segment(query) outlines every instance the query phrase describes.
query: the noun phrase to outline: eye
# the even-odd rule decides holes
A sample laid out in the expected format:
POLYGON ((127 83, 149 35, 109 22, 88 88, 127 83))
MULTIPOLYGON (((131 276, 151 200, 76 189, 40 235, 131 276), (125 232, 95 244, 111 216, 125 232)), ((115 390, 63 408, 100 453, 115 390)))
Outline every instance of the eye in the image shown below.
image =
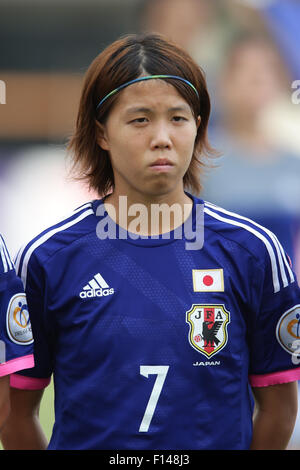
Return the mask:
POLYGON ((130 121, 130 123, 137 124, 143 124, 149 121, 148 120, 146 117, 138 117, 140 118, 136 118, 130 121))
POLYGON ((187 118, 183 116, 173 116, 173 117, 172 119, 176 122, 187 121, 187 118))

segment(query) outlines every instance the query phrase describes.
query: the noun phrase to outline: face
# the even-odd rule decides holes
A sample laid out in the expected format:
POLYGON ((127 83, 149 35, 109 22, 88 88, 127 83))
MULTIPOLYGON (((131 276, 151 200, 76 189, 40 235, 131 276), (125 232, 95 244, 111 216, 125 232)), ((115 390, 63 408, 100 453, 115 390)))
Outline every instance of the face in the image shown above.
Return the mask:
POLYGON ((151 1, 146 11, 146 29, 159 32, 166 37, 172 38, 183 47, 188 48, 191 42, 201 27, 201 24, 206 24, 205 21, 208 22, 209 12, 212 9, 211 2, 195 0, 165 0, 161 0, 153 3, 151 1))
POLYGON ((279 96, 283 89, 283 82, 279 61, 274 51, 262 45, 259 49, 257 45, 249 44, 240 48, 231 64, 231 69, 223 86, 226 95, 225 100, 231 109, 237 110, 238 114, 242 112, 253 115, 257 114, 269 104, 273 102, 279 96))
POLYGON ((115 192, 123 195, 148 198, 183 192, 183 177, 189 166, 192 157, 197 130, 197 123, 188 104, 173 86, 162 80, 155 79, 133 84, 121 91, 116 102, 112 108, 105 125, 100 128, 98 142, 101 147, 109 152, 113 169, 115 182, 115 192))

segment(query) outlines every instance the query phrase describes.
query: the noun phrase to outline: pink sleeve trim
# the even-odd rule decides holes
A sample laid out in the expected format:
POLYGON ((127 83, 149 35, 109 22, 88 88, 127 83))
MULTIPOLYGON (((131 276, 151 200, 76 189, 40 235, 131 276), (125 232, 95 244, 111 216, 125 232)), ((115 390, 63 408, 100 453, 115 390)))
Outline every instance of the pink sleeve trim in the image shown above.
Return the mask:
POLYGON ((24 356, 13 359, 4 363, 0 363, 0 377, 12 374, 17 371, 34 367, 34 358, 33 354, 25 356, 24 356))
POLYGON ((300 367, 291 370, 285 371, 281 371, 268 374, 258 375, 250 375, 249 378, 250 385, 254 387, 262 387, 279 384, 284 383, 292 382, 300 380, 300 367))
POLYGON ((10 376, 10 385, 12 388, 30 390, 38 390, 46 388, 49 384, 51 380, 51 377, 47 378, 38 378, 28 377, 17 374, 14 374, 10 376))

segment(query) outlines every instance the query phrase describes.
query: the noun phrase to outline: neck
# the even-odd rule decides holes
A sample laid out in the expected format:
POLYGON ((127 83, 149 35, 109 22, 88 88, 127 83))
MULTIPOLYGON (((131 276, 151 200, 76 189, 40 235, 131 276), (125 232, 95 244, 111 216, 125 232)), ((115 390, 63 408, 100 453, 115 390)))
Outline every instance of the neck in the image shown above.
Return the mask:
POLYGON ((270 140, 261 129, 258 123, 258 117, 251 115, 246 115, 241 114, 237 119, 233 116, 229 117, 225 124, 227 131, 236 139, 237 143, 239 142, 250 150, 256 151, 259 155, 264 154, 268 155, 272 147, 270 140))
POLYGON ((190 197, 185 194, 183 188, 180 192, 176 191, 165 194, 158 194, 152 195, 142 194, 138 192, 127 195, 116 190, 105 199, 105 208, 111 218, 122 228, 130 232, 145 236, 154 236, 169 232, 182 225, 189 216, 191 212, 193 203, 190 197))
POLYGON ((257 116, 250 112, 245 112, 238 110, 229 110, 225 116, 225 120, 224 125, 229 128, 233 132, 239 134, 247 134, 252 135, 257 132, 257 116))

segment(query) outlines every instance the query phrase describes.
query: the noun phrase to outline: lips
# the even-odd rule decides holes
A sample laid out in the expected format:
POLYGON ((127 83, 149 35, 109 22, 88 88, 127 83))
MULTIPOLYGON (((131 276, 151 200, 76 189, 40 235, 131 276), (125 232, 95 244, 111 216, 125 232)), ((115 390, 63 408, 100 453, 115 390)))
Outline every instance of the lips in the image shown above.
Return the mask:
POLYGON ((167 159, 165 158, 160 158, 158 159, 149 166, 154 167, 168 167, 173 166, 173 163, 167 159))

